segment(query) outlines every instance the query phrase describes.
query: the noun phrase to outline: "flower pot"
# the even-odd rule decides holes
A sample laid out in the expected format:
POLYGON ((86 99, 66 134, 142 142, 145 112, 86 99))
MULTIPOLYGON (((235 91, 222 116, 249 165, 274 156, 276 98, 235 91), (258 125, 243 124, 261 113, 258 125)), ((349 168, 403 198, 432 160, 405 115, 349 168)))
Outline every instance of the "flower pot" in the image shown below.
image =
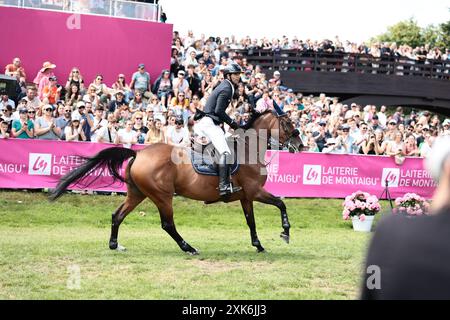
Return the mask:
POLYGON ((360 221, 359 217, 357 216, 356 216, 352 218, 352 222, 354 231, 366 232, 370 232, 371 231, 371 227, 374 219, 374 216, 366 216, 364 221, 360 221))

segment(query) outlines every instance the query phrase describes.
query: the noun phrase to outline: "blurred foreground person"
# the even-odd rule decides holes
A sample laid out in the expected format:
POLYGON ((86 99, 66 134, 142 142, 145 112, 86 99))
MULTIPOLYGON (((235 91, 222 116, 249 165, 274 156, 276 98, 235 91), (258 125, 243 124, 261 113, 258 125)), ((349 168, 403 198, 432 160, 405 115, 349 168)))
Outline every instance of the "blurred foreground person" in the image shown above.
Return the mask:
POLYGON ((450 135, 436 139, 429 156, 426 160, 426 166, 432 176, 438 183, 432 202, 431 216, 417 216, 410 218, 399 215, 389 215, 380 222, 375 233, 368 253, 364 278, 362 285, 362 293, 361 298, 373 300, 382 299, 450 299, 450 135))

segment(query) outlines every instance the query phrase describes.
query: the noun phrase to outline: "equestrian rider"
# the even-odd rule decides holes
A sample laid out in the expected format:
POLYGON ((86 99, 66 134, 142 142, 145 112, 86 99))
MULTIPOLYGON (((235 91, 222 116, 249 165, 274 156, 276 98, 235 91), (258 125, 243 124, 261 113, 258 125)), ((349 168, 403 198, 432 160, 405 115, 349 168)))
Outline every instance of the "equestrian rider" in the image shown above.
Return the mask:
POLYGON ((224 196, 239 191, 241 187, 233 187, 230 178, 230 162, 231 152, 226 140, 224 131, 219 124, 226 123, 233 129, 238 129, 239 125, 226 114, 226 110, 230 103, 233 97, 241 78, 242 69, 237 63, 232 63, 223 70, 224 79, 213 91, 209 97, 203 110, 204 116, 196 125, 196 129, 210 140, 220 155, 219 166, 219 195, 224 196))

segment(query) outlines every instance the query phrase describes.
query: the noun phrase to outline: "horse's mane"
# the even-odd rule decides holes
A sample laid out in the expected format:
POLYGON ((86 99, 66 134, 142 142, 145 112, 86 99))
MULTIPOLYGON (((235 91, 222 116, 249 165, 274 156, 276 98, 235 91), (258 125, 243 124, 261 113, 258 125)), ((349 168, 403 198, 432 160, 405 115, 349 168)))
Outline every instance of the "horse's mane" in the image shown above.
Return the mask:
POLYGON ((245 130, 252 128, 257 119, 261 118, 260 117, 269 113, 276 114, 271 110, 269 109, 261 113, 257 112, 255 109, 251 109, 251 112, 250 117, 246 125, 242 126, 241 128, 245 130))

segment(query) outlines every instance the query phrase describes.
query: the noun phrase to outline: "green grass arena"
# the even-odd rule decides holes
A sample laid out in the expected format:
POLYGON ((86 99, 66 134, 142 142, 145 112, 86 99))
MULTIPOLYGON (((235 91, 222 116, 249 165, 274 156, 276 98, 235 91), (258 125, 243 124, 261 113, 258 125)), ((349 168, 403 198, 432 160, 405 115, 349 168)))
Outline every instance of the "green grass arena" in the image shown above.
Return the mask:
POLYGON ((371 234, 353 232, 351 222, 341 220, 342 200, 316 199, 285 199, 291 225, 291 241, 288 245, 278 236, 282 230, 279 210, 272 206, 255 203, 255 214, 258 236, 267 252, 259 253, 251 246, 250 235, 240 203, 206 205, 180 197, 174 198, 174 215, 177 229, 187 242, 200 251, 200 256, 190 256, 182 252, 177 245, 161 227, 159 215, 154 205, 147 199, 126 218, 119 231, 119 243, 128 248, 126 252, 111 251, 108 247, 112 211, 124 200, 123 196, 100 196, 67 194, 54 203, 48 203, 45 193, 1 191, 0 197, 0 299, 238 299, 269 299, 354 299, 358 297, 364 259, 371 234))

